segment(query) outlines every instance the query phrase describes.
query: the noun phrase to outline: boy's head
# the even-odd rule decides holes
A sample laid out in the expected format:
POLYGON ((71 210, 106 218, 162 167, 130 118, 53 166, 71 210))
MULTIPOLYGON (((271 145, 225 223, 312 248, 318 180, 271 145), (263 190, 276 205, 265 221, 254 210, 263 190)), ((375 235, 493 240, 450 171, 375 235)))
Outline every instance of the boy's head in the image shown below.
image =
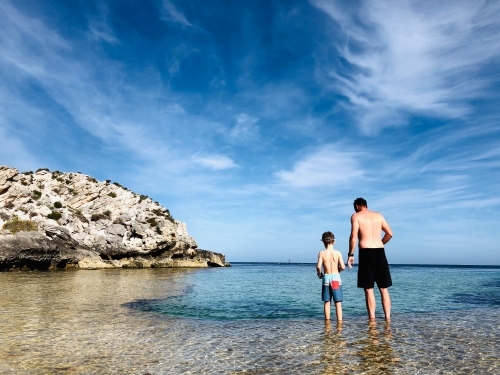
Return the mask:
POLYGON ((333 233, 329 231, 323 233, 321 241, 326 245, 332 244, 335 242, 335 238, 333 233))

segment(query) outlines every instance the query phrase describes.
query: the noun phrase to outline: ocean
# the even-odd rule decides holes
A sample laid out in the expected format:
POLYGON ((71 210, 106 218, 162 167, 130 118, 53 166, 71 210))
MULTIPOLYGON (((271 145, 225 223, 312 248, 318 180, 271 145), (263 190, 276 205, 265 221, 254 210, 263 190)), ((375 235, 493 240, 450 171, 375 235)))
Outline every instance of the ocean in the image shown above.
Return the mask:
POLYGON ((338 326, 333 310, 332 323, 324 323, 321 296, 321 281, 316 277, 314 264, 235 263, 229 268, 191 269, 125 269, 81 271, 0 273, 2 296, 0 304, 0 374, 479 374, 500 374, 500 330, 500 267, 390 265, 394 285, 390 289, 392 301, 392 322, 385 323, 377 290, 377 320, 371 323, 367 321, 363 290, 356 287, 356 267, 342 272, 344 299, 343 305, 344 321, 338 326))

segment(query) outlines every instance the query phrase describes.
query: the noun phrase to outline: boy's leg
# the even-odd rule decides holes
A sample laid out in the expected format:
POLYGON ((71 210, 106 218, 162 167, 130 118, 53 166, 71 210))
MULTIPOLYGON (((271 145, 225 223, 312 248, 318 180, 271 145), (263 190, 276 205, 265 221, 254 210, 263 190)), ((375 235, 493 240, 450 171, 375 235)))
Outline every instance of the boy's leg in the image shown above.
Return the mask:
POLYGON ((391 302, 389 293, 388 288, 379 288, 381 295, 381 299, 384 312, 386 321, 390 321, 391 317, 391 302))
POLYGON ((330 320, 330 301, 325 301, 324 304, 324 312, 325 320, 330 320))
POLYGON ((343 317, 342 316, 342 309, 341 302, 335 302, 336 313, 337 321, 340 322, 341 322, 343 317))
POLYGON ((375 319, 375 313, 376 303, 373 288, 367 288, 369 289, 364 289, 365 293, 365 297, 367 310, 370 321, 375 319))

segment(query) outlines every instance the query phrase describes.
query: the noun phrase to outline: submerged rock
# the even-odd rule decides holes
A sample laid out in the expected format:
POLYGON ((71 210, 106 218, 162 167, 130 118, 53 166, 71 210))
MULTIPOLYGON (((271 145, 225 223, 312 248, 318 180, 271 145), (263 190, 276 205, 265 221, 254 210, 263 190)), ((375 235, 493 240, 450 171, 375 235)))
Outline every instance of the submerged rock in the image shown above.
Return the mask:
POLYGON ((0 165, 0 229, 0 270, 40 270, 64 268, 96 269, 101 268, 190 267, 227 267, 224 254, 198 249, 196 241, 188 234, 185 223, 173 219, 167 209, 145 196, 136 194, 116 183, 102 182, 81 173, 71 173, 51 172, 45 169, 20 174, 17 169, 0 165))

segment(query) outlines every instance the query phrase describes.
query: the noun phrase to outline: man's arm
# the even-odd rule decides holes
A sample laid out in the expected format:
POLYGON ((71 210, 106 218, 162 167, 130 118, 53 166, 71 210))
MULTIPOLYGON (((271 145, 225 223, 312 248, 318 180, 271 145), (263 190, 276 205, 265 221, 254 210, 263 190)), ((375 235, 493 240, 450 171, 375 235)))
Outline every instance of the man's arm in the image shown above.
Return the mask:
POLYGON ((322 272, 321 272, 323 261, 322 257, 320 252, 318 255, 318 261, 316 266, 317 276, 320 277, 321 277, 322 272))
MULTIPOLYGON (((358 221, 355 219, 355 215, 354 213, 351 217, 351 231, 349 241, 349 254, 354 254, 354 251, 358 237, 359 225, 358 221)), ((354 257, 348 257, 347 263, 350 269, 354 263, 354 257)))
POLYGON ((392 237, 393 237, 393 233, 389 225, 386 221, 384 217, 382 215, 382 229, 384 233, 384 237, 382 238, 382 242, 384 245, 388 242, 389 242, 392 237))

